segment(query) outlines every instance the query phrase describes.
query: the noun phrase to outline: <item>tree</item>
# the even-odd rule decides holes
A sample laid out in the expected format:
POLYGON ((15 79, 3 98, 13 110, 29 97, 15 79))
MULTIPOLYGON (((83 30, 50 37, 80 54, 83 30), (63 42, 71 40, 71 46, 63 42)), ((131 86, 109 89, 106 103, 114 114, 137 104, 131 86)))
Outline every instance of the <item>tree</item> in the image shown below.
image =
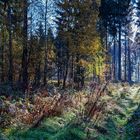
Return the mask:
POLYGON ((12 11, 10 3, 8 3, 8 15, 9 23, 8 27, 9 37, 9 68, 8 75, 8 79, 11 84, 13 84, 13 54, 12 39, 12 27, 11 29, 12 25, 12 18, 11 11, 12 11))
MULTIPOLYGON (((8 34, 8 38, 9 42, 8 40, 9 44, 8 42, 9 50, 8 59, 9 63, 8 72, 8 80, 11 85, 13 84, 13 54, 12 39, 12 10, 11 6, 12 2, 11 2, 7 0, 8 1, 2 1, 4 4, 4 11, 8 10, 7 11, 6 13, 7 13, 6 17, 7 17, 8 24, 6 25, 7 27, 8 34)), ((3 53, 2 55, 2 61, 3 59, 3 53)), ((3 52, 3 47, 2 50, 3 52)))
MULTIPOLYGON (((47 74, 47 38, 45 37, 45 59, 44 72, 44 80, 43 81, 45 86, 47 83, 47 76, 46 78, 47 74)), ((44 20, 45 24, 45 35, 46 37, 47 31, 47 21, 48 7, 48 0, 46 0, 45 3, 45 22, 44 20)))
POLYGON ((22 62, 22 82, 23 92, 25 93, 27 91, 28 87, 28 42, 27 44, 28 40, 28 2, 29 1, 25 0, 23 2, 24 7, 23 10, 24 17, 23 24, 23 47, 22 62))
POLYGON ((54 64, 55 60, 55 53, 54 40, 54 36, 51 28, 48 29, 47 40, 47 61, 48 59, 47 68, 47 76, 49 81, 53 76, 55 72, 54 70, 55 68, 54 69, 55 65, 55 62, 54 64))
POLYGON ((42 63, 43 57, 42 58, 43 54, 44 48, 45 34, 43 28, 43 26, 41 22, 39 25, 39 28, 37 32, 38 42, 36 45, 35 50, 34 54, 35 52, 35 61, 36 59, 35 64, 35 78, 34 76, 35 81, 35 85, 38 86, 40 85, 41 79, 41 66, 43 62, 42 63))
POLYGON ((96 31, 96 25, 98 16, 98 12, 97 10, 99 5, 98 1, 80 1, 78 0, 74 1, 70 1, 66 0, 57 3, 58 8, 57 13, 58 14, 56 22, 58 27, 58 33, 59 39, 63 38, 63 41, 61 41, 60 45, 64 47, 60 47, 65 53, 63 62, 67 61, 64 65, 63 70, 63 87, 65 87, 65 82, 68 76, 68 73, 70 74, 78 88, 81 86, 79 85, 84 85, 84 77, 86 70, 81 64, 82 61, 91 61, 90 53, 89 50, 93 52, 92 56, 96 54, 97 53, 93 51, 95 46, 97 45, 93 46, 93 42, 97 39, 98 41, 98 34, 96 31), (71 72, 67 72, 69 68, 69 64, 71 67, 71 72))
MULTIPOLYGON (((126 17, 128 14, 129 13, 128 10, 130 2, 130 0, 120 1, 113 1, 115 0, 110 1, 106 0, 102 0, 101 2, 100 13, 101 22, 101 26, 103 25, 105 27, 106 31, 106 33, 108 33, 115 38, 117 35, 118 33, 118 64, 117 77, 119 81, 122 79, 122 72, 121 70, 122 66, 121 62, 122 57, 121 53, 122 55, 122 41, 121 43, 122 37, 122 28, 126 23, 126 17)), ((108 42, 107 39, 106 42, 108 42)), ((116 69, 115 67, 114 70, 116 69)))

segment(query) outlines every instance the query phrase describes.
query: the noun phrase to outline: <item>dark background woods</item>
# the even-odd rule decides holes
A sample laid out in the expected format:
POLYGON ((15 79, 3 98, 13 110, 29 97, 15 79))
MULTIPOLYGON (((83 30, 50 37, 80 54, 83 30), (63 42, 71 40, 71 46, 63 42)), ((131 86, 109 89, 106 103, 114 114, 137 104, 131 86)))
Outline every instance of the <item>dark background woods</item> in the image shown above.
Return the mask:
POLYGON ((74 1, 49 1, 29 0, 18 1, 10 0, 1 0, 0 3, 0 82, 0 87, 7 85, 12 89, 17 88, 22 89, 24 93, 29 90, 31 86, 35 87, 46 86, 51 83, 64 88, 69 85, 76 88, 84 87, 85 82, 93 80, 100 83, 107 80, 111 80, 115 82, 120 81, 132 83, 133 82, 139 82, 140 78, 139 71, 139 58, 140 54, 139 45, 139 33, 137 29, 139 28, 139 3, 134 3, 129 0, 113 1, 101 0, 88 0, 82 1, 78 0, 74 1))

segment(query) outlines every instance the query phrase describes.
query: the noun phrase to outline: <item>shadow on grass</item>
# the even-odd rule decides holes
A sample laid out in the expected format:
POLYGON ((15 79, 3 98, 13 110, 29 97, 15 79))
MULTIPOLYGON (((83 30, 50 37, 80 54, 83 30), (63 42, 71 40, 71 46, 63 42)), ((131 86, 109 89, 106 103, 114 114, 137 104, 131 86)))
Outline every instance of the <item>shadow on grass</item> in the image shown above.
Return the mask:
POLYGON ((134 112, 130 119, 129 118, 128 122, 125 127, 126 133, 126 139, 133 140, 140 140, 140 104, 139 106, 134 112))
POLYGON ((28 129, 24 130, 16 129, 11 131, 8 137, 8 140, 110 140, 114 139, 115 140, 118 134, 117 135, 117 130, 115 124, 112 120, 108 120, 108 121, 104 127, 105 130, 106 128, 107 133, 105 134, 101 132, 101 128, 99 131, 98 129, 99 127, 95 129, 95 127, 90 129, 93 131, 87 133, 87 132, 85 128, 87 127, 80 125, 71 122, 67 124, 64 124, 63 120, 57 117, 54 118, 50 119, 48 119, 42 123, 40 127, 32 129, 28 129))
POLYGON ((43 126, 35 129, 26 130, 22 131, 16 130, 14 131, 8 136, 9 140, 86 140, 86 135, 82 129, 77 126, 71 125, 70 126, 66 126, 60 129, 60 130, 53 128, 55 129, 49 128, 48 130, 48 128, 43 126))

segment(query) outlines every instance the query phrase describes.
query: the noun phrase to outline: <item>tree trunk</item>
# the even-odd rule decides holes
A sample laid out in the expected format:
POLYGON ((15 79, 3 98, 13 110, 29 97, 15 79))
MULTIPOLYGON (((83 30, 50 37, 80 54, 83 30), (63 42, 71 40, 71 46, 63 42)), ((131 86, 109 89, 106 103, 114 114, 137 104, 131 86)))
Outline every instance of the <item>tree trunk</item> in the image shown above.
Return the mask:
POLYGON ((1 82, 4 82, 4 45, 2 45, 1 48, 1 82))
POLYGON ((66 82, 68 71, 68 65, 66 63, 65 69, 63 81, 63 88, 64 90, 66 86, 66 82))
POLYGON ((47 36, 46 38, 47 32, 47 15, 48 9, 47 11, 48 8, 47 3, 48 5, 48 0, 46 0, 46 4, 45 9, 46 9, 45 14, 45 59, 44 72, 44 80, 43 78, 44 87, 47 83, 47 62, 48 64, 47 56, 47 52, 48 54, 47 49, 47 36))
POLYGON ((126 37, 126 33, 125 36, 125 66, 123 67, 125 67, 124 71, 125 69, 124 74, 124 79, 126 83, 127 80, 127 44, 126 40, 127 42, 126 37))
MULTIPOLYGON (((98 65, 97 63, 98 70, 98 74, 97 79, 98 77, 98 82, 99 84, 101 80, 100 79, 100 58, 98 56, 98 65)), ((110 74, 110 73, 109 72, 109 74, 110 74)))
POLYGON ((113 52, 113 69, 112 67, 113 71, 113 80, 116 81, 116 37, 114 37, 114 41, 113 52))
POLYGON ((28 21, 27 16, 28 8, 28 4, 27 0, 24 0, 24 16, 23 31, 23 52, 22 56, 23 54, 22 59, 22 83, 23 81, 22 85, 24 94, 27 90, 28 86, 28 48, 27 44, 28 38, 28 34, 27 36, 28 32, 27 30, 28 28, 28 21))
POLYGON ((41 73, 40 67, 41 69, 40 65, 41 67, 41 62, 38 62, 37 66, 36 64, 35 77, 35 85, 38 86, 40 85, 41 73))
POLYGON ((8 80, 11 86, 13 85, 13 56, 12 41, 12 33, 11 29, 12 31, 11 25, 12 27, 11 19, 12 21, 11 16, 11 8, 9 4, 8 6, 8 19, 9 23, 8 27, 9 37, 9 63, 8 76, 8 80))
POLYGON ((96 68, 94 63, 93 66, 93 78, 92 76, 93 81, 96 81, 96 68))
POLYGON ((60 67, 58 65, 57 76, 57 85, 59 88, 60 84, 60 67))
POLYGON ((140 63, 138 61, 138 83, 140 80, 140 63))
MULTIPOLYGON (((30 23, 30 40, 28 52, 28 67, 29 65, 28 69, 31 69, 32 63, 32 62, 31 58, 32 60, 31 56, 33 52, 33 15, 31 12, 30 23)), ((29 72, 30 73, 29 77, 33 74, 29 72)))
POLYGON ((118 53, 118 80, 121 81, 121 23, 119 23, 119 40, 118 53))
POLYGON ((76 71, 74 75, 74 83, 76 84, 76 88, 79 89, 80 85, 80 78, 79 80, 80 76, 80 72, 79 59, 79 54, 77 52, 76 57, 76 71))
POLYGON ((135 65, 134 67, 135 71, 134 69, 135 73, 135 82, 137 82, 137 67, 136 69, 137 63, 137 53, 138 52, 134 51, 134 59, 135 63, 134 61, 135 65))
POLYGON ((67 52, 67 60, 65 65, 64 74, 63 85, 63 89, 65 89, 66 83, 68 72, 69 59, 69 56, 67 52))
MULTIPOLYGON (((131 57, 130 46, 128 42, 128 82, 131 83, 132 82, 131 77, 131 57)), ((129 43, 129 39, 128 37, 128 41, 129 43)))

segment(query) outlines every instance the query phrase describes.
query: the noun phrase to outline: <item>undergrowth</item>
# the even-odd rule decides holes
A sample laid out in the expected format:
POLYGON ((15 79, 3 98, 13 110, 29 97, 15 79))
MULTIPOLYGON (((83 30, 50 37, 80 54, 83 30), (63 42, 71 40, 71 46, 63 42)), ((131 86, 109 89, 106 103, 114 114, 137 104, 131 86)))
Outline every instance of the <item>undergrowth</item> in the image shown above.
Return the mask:
MULTIPOLYGON (((38 127, 33 128, 32 125, 35 121, 33 119, 28 125, 24 124, 21 120, 2 129, 1 130, 0 140, 131 140, 140 139, 139 128, 140 122, 140 117, 139 113, 140 107, 138 107, 140 101, 139 88, 136 86, 131 87, 129 86, 125 86, 110 84, 108 87, 99 99, 97 103, 95 104, 95 100, 97 96, 94 95, 95 91, 91 94, 88 90, 86 90, 76 93, 70 94, 66 94, 62 101, 57 99, 56 99, 54 104, 58 102, 53 111, 58 112, 48 116, 47 116, 41 121, 38 127), (88 116, 89 112, 93 106, 92 113, 88 116), (94 104, 96 107, 93 107, 94 104), (102 108, 99 107, 102 106, 102 108)), ((52 99, 49 97, 40 97, 42 102, 44 99, 46 104, 47 98, 52 99)), ((30 101, 28 106, 34 105, 30 101)), ((34 110, 34 106, 30 112, 34 110)))

